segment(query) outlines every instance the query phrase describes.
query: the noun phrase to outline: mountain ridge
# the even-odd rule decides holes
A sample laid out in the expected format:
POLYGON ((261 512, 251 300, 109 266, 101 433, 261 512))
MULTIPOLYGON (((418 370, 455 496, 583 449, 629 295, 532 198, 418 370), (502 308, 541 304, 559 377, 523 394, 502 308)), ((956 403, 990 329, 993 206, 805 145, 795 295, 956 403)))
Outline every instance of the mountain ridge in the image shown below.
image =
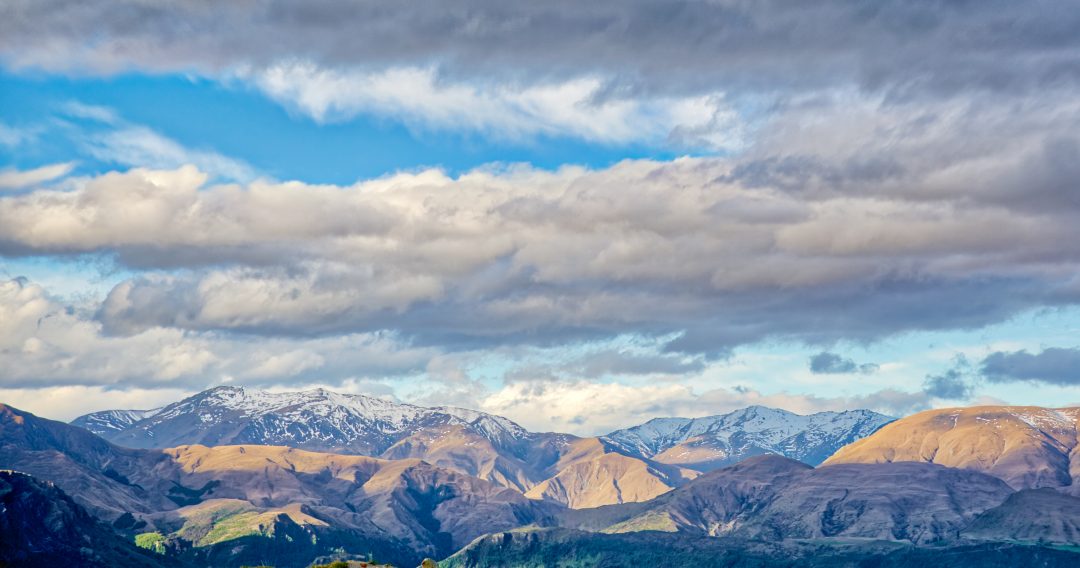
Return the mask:
POLYGON ((831 411, 802 415, 783 410, 754 405, 725 414, 696 418, 657 418, 636 426, 615 431, 602 437, 629 454, 652 459, 656 461, 706 471, 738 462, 747 457, 769 453, 797 459, 811 465, 819 464, 841 447, 875 431, 894 419, 868 410, 831 411))
POLYGON ((1017 490, 1045 487, 1061 488, 1073 494, 1080 493, 1080 408, 1049 408, 1026 406, 976 406, 929 410, 908 416, 887 425, 871 435, 839 449, 825 464, 899 462, 910 461, 935 463, 952 467, 983 472, 1004 480, 1017 490))
POLYGON ((636 449, 619 437, 620 430, 602 437, 580 437, 569 434, 530 432, 509 419, 484 412, 449 406, 423 407, 362 395, 342 394, 324 389, 282 393, 273 393, 222 385, 153 411, 104 411, 81 416, 71 423, 86 427, 118 445, 142 448, 160 448, 191 444, 218 445, 241 444, 286 445, 306 450, 361 455, 391 459, 416 458, 517 490, 531 497, 574 507, 589 507, 650 499, 694 478, 700 473, 750 455, 768 452, 784 452, 806 458, 834 448, 889 418, 867 411, 816 414, 806 417, 780 410, 753 407, 725 415, 695 419, 656 419, 713 426, 699 429, 719 439, 758 440, 719 461, 683 463, 673 454, 695 442, 684 438, 662 455, 636 449), (748 415, 747 423, 766 413, 783 418, 772 426, 782 426, 783 436, 770 444, 762 441, 761 428, 750 434, 739 431, 740 421, 730 417, 748 415), (812 449, 799 453, 802 440, 815 440, 812 449), (720 427, 732 428, 721 437, 717 432, 720 427), (801 425, 813 425, 813 430, 799 431, 801 425))

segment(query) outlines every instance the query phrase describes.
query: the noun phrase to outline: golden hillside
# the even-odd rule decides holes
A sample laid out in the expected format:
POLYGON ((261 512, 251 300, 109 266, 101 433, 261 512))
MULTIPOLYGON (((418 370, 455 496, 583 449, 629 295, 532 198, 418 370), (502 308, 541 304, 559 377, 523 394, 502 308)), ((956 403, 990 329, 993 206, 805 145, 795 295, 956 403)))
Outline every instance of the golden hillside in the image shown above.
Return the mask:
POLYGON ((1080 476, 1080 455, 1077 451, 1078 423, 1080 419, 1080 408, 1053 409, 1027 406, 982 406, 978 407, 941 409, 922 412, 896 421, 885 426, 872 435, 842 448, 824 464, 901 462, 906 461, 926 462, 988 473, 1004 480, 1016 489, 1042 487, 1072 487, 1080 476))

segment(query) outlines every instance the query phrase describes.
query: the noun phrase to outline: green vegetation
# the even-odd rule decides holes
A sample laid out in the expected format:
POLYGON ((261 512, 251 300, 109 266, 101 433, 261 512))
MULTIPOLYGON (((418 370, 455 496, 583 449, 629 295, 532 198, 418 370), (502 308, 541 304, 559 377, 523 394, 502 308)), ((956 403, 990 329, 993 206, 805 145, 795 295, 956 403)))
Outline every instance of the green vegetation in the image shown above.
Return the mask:
POLYGON ((248 503, 239 501, 223 501, 214 506, 199 510, 192 511, 186 519, 182 528, 177 532, 177 536, 192 542, 198 548, 248 536, 272 536, 277 514, 260 512, 248 503))
POLYGON ((611 526, 603 530, 604 533, 618 533, 648 531, 673 532, 678 532, 678 527, 667 513, 657 512, 650 512, 638 517, 634 517, 626 521, 611 526))
POLYGON ((149 532, 135 535, 135 543, 138 547, 149 550, 158 554, 166 554, 165 543, 167 538, 159 532, 149 532))

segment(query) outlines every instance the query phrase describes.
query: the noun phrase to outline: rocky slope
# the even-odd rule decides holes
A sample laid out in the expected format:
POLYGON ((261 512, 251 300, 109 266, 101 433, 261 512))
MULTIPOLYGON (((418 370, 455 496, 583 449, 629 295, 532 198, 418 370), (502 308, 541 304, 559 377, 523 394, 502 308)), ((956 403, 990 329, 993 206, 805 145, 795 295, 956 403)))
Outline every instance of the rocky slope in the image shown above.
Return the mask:
POLYGON ((778 456, 760 456, 710 473, 651 502, 647 508, 608 528, 608 532, 632 532, 644 530, 676 531, 767 540, 840 537, 906 541, 921 544, 958 539, 960 531, 979 514, 1004 502, 1013 491, 1001 480, 980 473, 918 463, 878 464, 851 464, 815 468, 778 456))
POLYGON ((70 566, 93 567, 140 567, 169 566, 175 563, 138 549, 129 541, 115 534, 53 484, 35 479, 28 474, 0 469, 0 566, 70 566))
POLYGON ((1047 409, 1038 407, 983 406, 979 407, 931 410, 903 418, 884 427, 872 435, 842 448, 827 460, 827 464, 855 463, 924 462, 983 472, 1004 480, 1016 489, 1047 487, 1058 487, 1074 493, 1080 491, 1080 454, 1077 442, 1080 408, 1047 409))
POLYGON ((732 464, 754 455, 777 454, 816 466, 841 447, 870 434, 893 419, 867 410, 825 412, 804 416, 782 410, 753 406, 727 414, 694 419, 678 418, 655 419, 638 426, 610 433, 604 439, 628 455, 649 458, 655 461, 706 471, 732 464))

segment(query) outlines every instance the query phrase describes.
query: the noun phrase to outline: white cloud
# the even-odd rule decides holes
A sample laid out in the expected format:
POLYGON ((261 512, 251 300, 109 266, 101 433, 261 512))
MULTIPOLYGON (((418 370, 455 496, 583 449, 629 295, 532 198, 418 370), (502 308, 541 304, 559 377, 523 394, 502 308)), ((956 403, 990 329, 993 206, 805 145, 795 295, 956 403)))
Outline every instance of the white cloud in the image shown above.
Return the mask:
POLYGON ((37 133, 34 129, 20 128, 10 126, 0 122, 0 146, 15 147, 26 143, 34 138, 37 133))
POLYGON ((6 404, 48 419, 68 421, 87 413, 106 409, 133 409, 146 410, 166 405, 195 393, 190 389, 152 389, 138 388, 110 389, 99 386, 61 386, 48 388, 0 388, 0 403, 6 404))
POLYGON ((389 377, 420 373, 437 350, 410 347, 385 334, 356 334, 307 339, 254 339, 155 327, 125 336, 109 336, 84 308, 58 303, 37 284, 21 279, 0 282, 0 369, 0 389, 19 389, 67 386, 133 387, 184 390, 220 383, 266 385, 314 382, 340 383, 349 379, 389 377))
POLYGON ((742 145, 745 132, 737 114, 724 103, 722 96, 632 98, 602 97, 604 82, 596 78, 578 78, 555 83, 531 84, 461 82, 440 78, 434 67, 399 67, 378 71, 325 69, 309 62, 292 61, 242 73, 272 98, 321 122, 343 120, 363 114, 396 119, 415 129, 477 132, 501 138, 518 139, 540 136, 564 136, 604 143, 674 143, 685 147, 734 148, 742 145))
POLYGON ((512 383, 480 400, 479 407, 486 411, 508 417, 535 431, 554 431, 573 432, 585 435, 598 435, 660 417, 697 417, 721 414, 751 405, 760 405, 784 409, 802 414, 833 410, 867 408, 893 415, 902 415, 929 407, 931 401, 925 393, 885 390, 863 396, 833 397, 784 393, 765 394, 751 389, 731 390, 720 388, 698 392, 688 385, 676 383, 641 385, 584 381, 535 381, 512 383))
MULTIPOLYGON (((137 169, 71 181, 65 191, 40 190, 0 198, 0 246, 35 254, 113 253, 123 266, 149 271, 116 286, 99 315, 112 332, 131 333, 150 327, 252 331, 268 335, 394 331, 452 348, 472 343, 572 341, 583 337, 682 334, 670 347, 679 351, 717 353, 770 337, 807 341, 870 340, 905 331, 982 326, 1034 307, 1076 302, 1075 262, 1080 234, 1072 206, 1050 190, 1073 180, 1068 143, 1052 143, 1080 119, 1080 104, 1072 121, 1059 117, 1059 125, 998 131, 997 109, 953 115, 948 104, 937 121, 951 122, 948 128, 920 128, 909 107, 884 107, 853 125, 836 124, 863 142, 858 146, 830 146, 813 155, 798 136, 780 137, 739 157, 627 161, 599 171, 570 167, 548 172, 523 166, 483 168, 452 178, 437 170, 398 174, 345 186, 257 181, 243 185, 211 183, 207 174, 191 165, 172 170, 137 169), (951 147, 959 135, 974 139, 1007 134, 1010 141, 943 158, 927 147, 951 147), (1060 166, 1054 182, 1014 183, 1024 177, 1047 176, 1047 159, 1060 166), (903 142, 877 134, 901 131, 903 142), (971 187, 965 180, 985 178, 987 183, 971 187)), ((832 115, 799 108, 763 131, 827 132, 832 115)))
POLYGON ((16 189, 35 185, 62 177, 68 174, 75 165, 71 162, 46 165, 29 170, 19 170, 12 168, 0 170, 0 189, 16 189))
POLYGON ((86 133, 83 141, 88 154, 104 162, 119 164, 125 166, 161 169, 171 169, 193 164, 202 171, 227 180, 247 182, 259 177, 258 172, 249 164, 213 151, 188 148, 144 125, 125 125, 99 132, 86 133))

